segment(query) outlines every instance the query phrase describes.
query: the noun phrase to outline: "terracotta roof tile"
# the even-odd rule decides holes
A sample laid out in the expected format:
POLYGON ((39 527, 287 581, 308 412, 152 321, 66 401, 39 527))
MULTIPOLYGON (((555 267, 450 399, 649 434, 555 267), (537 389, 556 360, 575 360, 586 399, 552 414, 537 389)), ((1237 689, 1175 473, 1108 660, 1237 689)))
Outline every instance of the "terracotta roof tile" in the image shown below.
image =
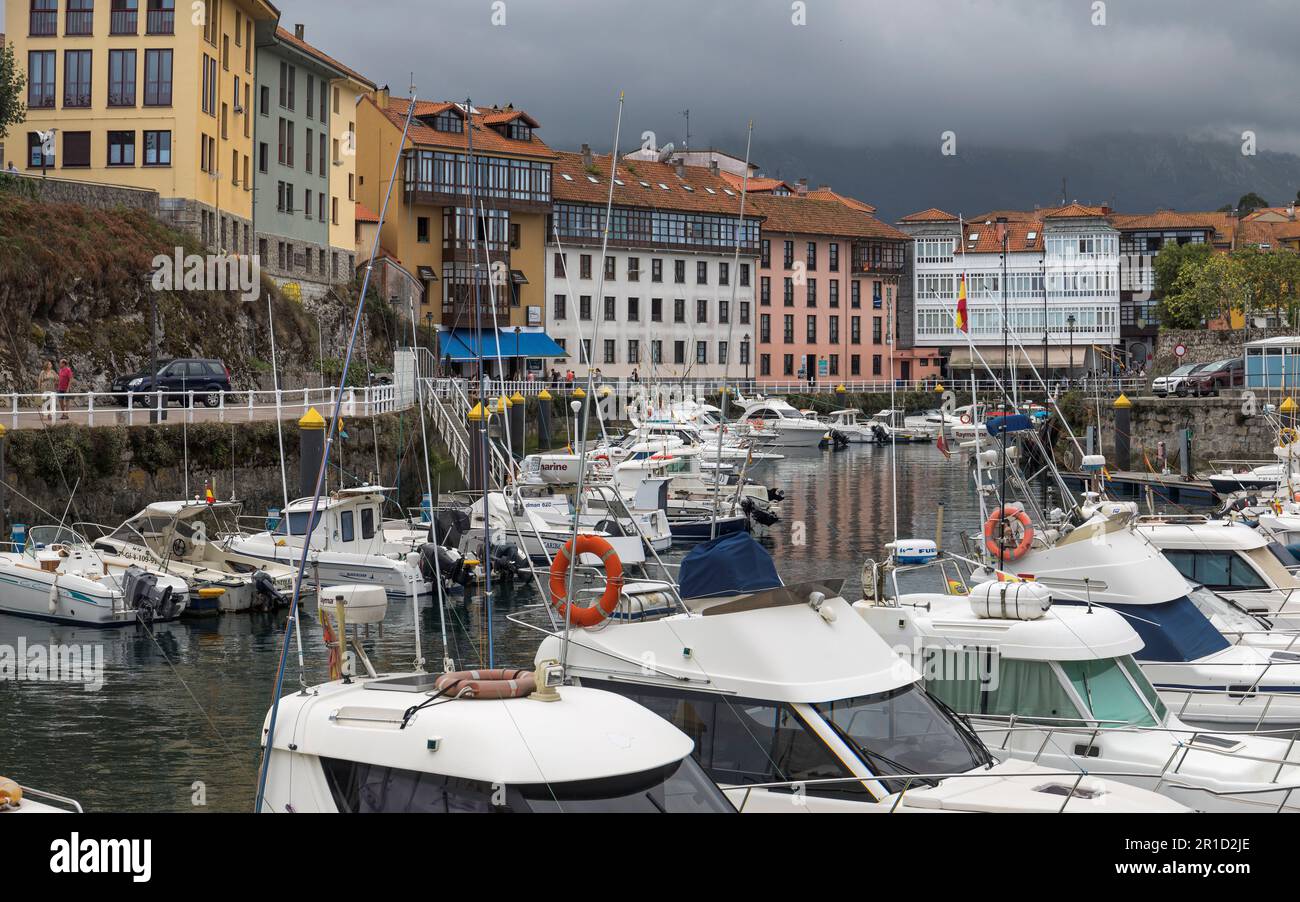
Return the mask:
POLYGON ((929 208, 929 209, 908 215, 901 218, 899 222, 958 222, 958 217, 945 211, 935 208, 929 208))
MULTIPOLYGON (((623 183, 614 185, 613 201, 615 205, 665 210, 678 210, 736 215, 740 210, 741 195, 725 180, 704 167, 684 167, 685 177, 678 177, 675 165, 645 160, 623 161, 618 164, 616 178, 623 183)), ((558 152, 553 169, 552 196, 556 202, 606 203, 610 186, 609 177, 610 155, 593 155, 591 172, 584 166, 582 153, 558 152)), ((746 217, 758 218, 752 203, 759 195, 751 195, 746 200, 746 217)))
MULTIPOLYGON (((555 159, 555 154, 534 132, 526 142, 506 137, 485 121, 485 117, 497 114, 502 110, 490 108, 477 110, 471 117, 473 144, 476 153, 513 155, 551 160, 555 159)), ((437 102, 416 100, 414 117, 408 138, 417 146, 467 150, 471 130, 456 132, 439 131, 422 121, 421 117, 431 117, 452 108, 461 109, 456 103, 447 101, 437 102)), ((390 98, 386 108, 379 107, 377 96, 368 98, 399 131, 404 125, 411 102, 408 98, 390 98)))
POLYGON ((1219 224, 1214 217, 1220 214, 1193 213, 1170 210, 1159 210, 1152 213, 1134 214, 1113 213, 1109 217, 1111 224, 1118 230, 1159 230, 1204 228, 1214 231, 1219 224))
POLYGON ((348 77, 373 90, 376 86, 372 81, 306 42, 297 38, 295 34, 281 27, 276 28, 276 38, 308 55, 341 72, 348 77))
POLYGON ((876 213, 876 208, 872 205, 854 198, 836 193, 828 187, 822 187, 809 191, 807 196, 820 199, 834 200, 861 212, 872 214, 876 213))
MULTIPOLYGON (((1009 252, 1031 252, 1043 250, 1043 236, 1042 221, 1027 219, 1014 220, 1007 216, 1006 228, 1008 236, 1007 247, 1009 252)), ((998 223, 988 224, 981 221, 973 223, 968 221, 964 225, 965 233, 960 247, 956 248, 957 253, 1001 253, 1002 247, 998 234, 998 223)))
POLYGON ((879 238, 906 241, 911 237, 865 212, 855 209, 838 200, 801 195, 783 196, 760 194, 749 198, 754 210, 766 217, 762 227, 765 232, 784 234, 805 234, 839 236, 858 238, 879 238))
POLYGON ((373 223, 377 224, 379 221, 379 215, 371 210, 362 203, 358 202, 355 205, 355 221, 360 222, 373 223))
POLYGON ((1053 209, 1043 214, 1044 218, 1082 218, 1101 217, 1105 216, 1107 211, 1098 206, 1086 206, 1077 203, 1073 203, 1066 206, 1053 209))
POLYGON ((750 176, 746 186, 744 177, 740 175, 726 171, 720 171, 719 175, 730 184, 733 189, 739 191, 745 186, 749 194, 771 193, 780 188, 784 188, 789 191, 793 191, 790 185, 782 180, 773 178, 750 176))

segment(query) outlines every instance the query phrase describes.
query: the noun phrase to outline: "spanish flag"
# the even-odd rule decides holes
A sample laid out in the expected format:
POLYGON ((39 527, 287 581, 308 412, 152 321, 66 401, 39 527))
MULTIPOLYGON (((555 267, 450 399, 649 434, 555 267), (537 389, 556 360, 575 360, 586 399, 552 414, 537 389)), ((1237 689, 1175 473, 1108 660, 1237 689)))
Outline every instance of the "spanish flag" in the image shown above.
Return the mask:
POLYGON ((956 327, 961 331, 968 332, 969 321, 967 311, 967 296, 965 275, 963 274, 960 281, 956 312, 956 327))

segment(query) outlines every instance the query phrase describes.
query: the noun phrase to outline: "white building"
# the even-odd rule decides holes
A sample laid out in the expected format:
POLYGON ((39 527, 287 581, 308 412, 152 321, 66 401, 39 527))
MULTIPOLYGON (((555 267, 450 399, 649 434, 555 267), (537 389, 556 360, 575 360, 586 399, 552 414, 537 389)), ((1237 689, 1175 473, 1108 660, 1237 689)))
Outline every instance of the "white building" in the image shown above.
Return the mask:
POLYGON ((620 160, 616 175, 607 255, 600 259, 609 186, 610 157, 593 155, 585 146, 580 153, 561 153, 554 165, 552 221, 548 228, 546 332, 570 353, 568 364, 580 377, 593 367, 609 378, 627 378, 635 371, 640 379, 740 379, 753 372, 755 270, 760 243, 760 217, 747 212, 737 243, 741 196, 712 168, 643 160, 620 160))
POLYGON ((912 321, 914 346, 950 348, 949 367, 955 369, 971 367, 971 343, 990 366, 1001 369, 1004 337, 1004 287, 1013 364, 1043 366, 1045 337, 1048 371, 1082 370, 1105 361, 1110 348, 1120 343, 1119 235, 1108 220, 1108 208, 1073 205, 1030 212, 996 211, 965 222, 936 208, 902 218, 898 227, 913 237, 908 284, 912 321), (966 278, 969 334, 958 330, 954 321, 961 276, 966 278), (1006 260, 1003 266, 1002 230, 1006 233, 1006 260))

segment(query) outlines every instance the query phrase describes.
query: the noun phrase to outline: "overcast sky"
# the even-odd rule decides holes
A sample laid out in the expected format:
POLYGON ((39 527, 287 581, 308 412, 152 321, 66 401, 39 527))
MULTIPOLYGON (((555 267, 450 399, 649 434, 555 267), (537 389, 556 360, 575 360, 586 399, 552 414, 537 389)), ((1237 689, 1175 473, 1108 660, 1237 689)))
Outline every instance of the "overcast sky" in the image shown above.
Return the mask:
POLYGON ((522 105, 542 122, 544 139, 566 149, 586 141, 602 151, 611 146, 618 90, 627 92, 622 146, 637 144, 644 129, 680 144, 686 129, 680 110, 691 109, 692 145, 743 134, 747 118, 755 122, 755 142, 794 135, 840 145, 921 141, 938 145, 942 131, 955 131, 959 146, 1058 147, 1073 134, 1148 130, 1240 142, 1243 129, 1256 132, 1260 150, 1300 151, 1300 54, 1295 46, 1298 5, 1291 0, 1106 0, 1102 26, 1092 0, 806 0, 806 25, 795 26, 791 0, 352 0, 278 0, 286 27, 305 22, 308 40, 375 79, 405 93, 413 75, 420 97, 522 105), (493 15, 504 14, 505 25, 492 25, 493 15))

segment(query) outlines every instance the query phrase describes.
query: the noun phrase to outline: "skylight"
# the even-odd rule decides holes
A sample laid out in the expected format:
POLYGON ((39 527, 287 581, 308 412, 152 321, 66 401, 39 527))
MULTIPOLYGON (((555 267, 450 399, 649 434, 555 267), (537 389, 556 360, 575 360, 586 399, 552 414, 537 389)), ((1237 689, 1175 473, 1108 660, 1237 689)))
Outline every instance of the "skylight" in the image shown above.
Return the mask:
POLYGON ((598 180, 594 176, 588 175, 587 177, 588 181, 594 184, 598 184, 598 180))
POLYGON ((666 191, 670 190, 669 186, 664 183, 660 182, 661 183, 658 183, 660 188, 666 191))
POLYGON ((562 177, 567 181, 573 182, 572 178, 569 174, 565 173, 561 173, 562 177))
POLYGON ((971 243, 977 242, 979 238, 979 232, 973 232, 969 234, 968 239, 971 243))
POLYGON ((652 187, 651 186, 649 182, 642 180, 641 179, 640 184, 641 186, 648 189, 652 187))
POLYGON ((729 196, 735 196, 732 190, 725 188, 723 189, 725 193, 729 196))
POLYGON ((1037 236, 1037 231, 1029 231, 1026 236, 1026 240, 1031 242, 1035 240, 1037 236))
POLYGON ((713 194, 715 195, 716 193, 713 188, 706 187, 705 189, 708 193, 713 194))
POLYGON ((694 188, 688 185, 683 185, 684 190, 688 192, 694 193, 694 188))
POLYGON ((620 186, 624 186, 625 183, 620 179, 615 178, 614 181, 616 185, 620 186))

